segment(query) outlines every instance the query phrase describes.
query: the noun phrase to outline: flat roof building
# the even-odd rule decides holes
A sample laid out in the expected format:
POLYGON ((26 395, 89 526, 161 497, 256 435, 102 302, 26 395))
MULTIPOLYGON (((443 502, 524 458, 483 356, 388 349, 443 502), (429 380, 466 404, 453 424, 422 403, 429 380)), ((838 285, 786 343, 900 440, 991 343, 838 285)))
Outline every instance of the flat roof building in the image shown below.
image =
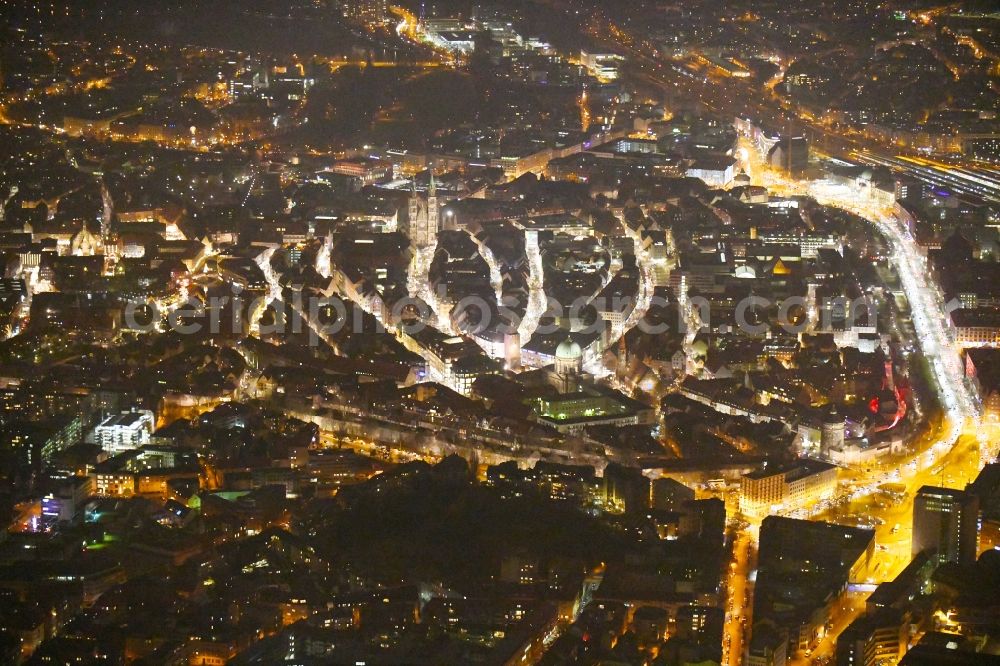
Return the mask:
POLYGON ((938 563, 953 562, 971 563, 975 561, 978 547, 979 502, 976 495, 960 490, 923 485, 917 492, 914 499, 912 543, 912 555, 916 556, 927 550, 938 563))
POLYGON ((765 467, 757 471, 744 475, 741 481, 740 498, 740 509, 744 514, 757 517, 794 511, 827 499, 832 497, 836 487, 837 477, 837 469, 834 465, 815 460, 803 459, 790 465, 765 467))

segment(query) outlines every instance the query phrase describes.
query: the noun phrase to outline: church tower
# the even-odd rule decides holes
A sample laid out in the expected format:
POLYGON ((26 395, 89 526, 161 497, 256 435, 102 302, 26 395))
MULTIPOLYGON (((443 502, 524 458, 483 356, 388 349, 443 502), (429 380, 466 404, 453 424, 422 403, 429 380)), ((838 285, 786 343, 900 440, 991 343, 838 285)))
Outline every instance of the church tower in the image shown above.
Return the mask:
POLYGON ((411 181, 411 191, 408 203, 407 227, 411 242, 416 243, 415 234, 418 228, 418 223, 421 213, 421 202, 416 189, 416 180, 411 181))
POLYGON ((415 181, 411 184, 411 192, 408 204, 408 232, 412 244, 417 247, 434 246, 439 228, 439 205, 436 190, 436 183, 432 172, 426 198, 422 197, 417 193, 415 181))
POLYGON ((437 235, 440 228, 439 223, 439 207, 433 170, 430 174, 427 203, 427 217, 426 236, 428 245, 433 245, 436 241, 437 235))

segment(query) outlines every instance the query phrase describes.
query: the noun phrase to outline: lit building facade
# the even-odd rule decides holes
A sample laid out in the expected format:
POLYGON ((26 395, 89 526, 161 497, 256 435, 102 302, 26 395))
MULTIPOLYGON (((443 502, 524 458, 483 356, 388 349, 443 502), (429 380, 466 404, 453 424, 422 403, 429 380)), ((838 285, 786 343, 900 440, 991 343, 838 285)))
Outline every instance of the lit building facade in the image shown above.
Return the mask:
POLYGON ((740 500, 740 510, 745 514, 756 517, 791 512, 831 498, 835 491, 837 479, 837 469, 834 465, 814 460, 802 460, 789 466, 763 469, 746 475, 741 479, 740 500))
POLYGON ((412 244, 416 247, 420 248, 433 246, 436 242, 439 229, 439 205, 434 176, 431 174, 426 197, 418 196, 414 183, 408 205, 407 232, 412 244))
POLYGON ((147 410, 128 412, 110 416, 94 428, 94 440, 107 454, 114 455, 143 446, 148 443, 154 428, 154 417, 152 412, 147 410))

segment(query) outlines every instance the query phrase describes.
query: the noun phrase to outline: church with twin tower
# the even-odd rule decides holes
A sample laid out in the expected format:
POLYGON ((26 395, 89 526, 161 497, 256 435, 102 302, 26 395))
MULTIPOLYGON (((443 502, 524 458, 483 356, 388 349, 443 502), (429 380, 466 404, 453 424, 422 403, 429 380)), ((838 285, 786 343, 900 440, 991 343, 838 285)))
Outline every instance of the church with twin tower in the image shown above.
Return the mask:
POLYGON ((433 173, 431 173, 426 197, 418 195, 415 180, 411 187, 411 194, 409 199, 407 225, 407 233, 413 246, 419 248, 429 247, 435 245, 439 228, 439 219, 440 209, 436 189, 436 185, 433 173))

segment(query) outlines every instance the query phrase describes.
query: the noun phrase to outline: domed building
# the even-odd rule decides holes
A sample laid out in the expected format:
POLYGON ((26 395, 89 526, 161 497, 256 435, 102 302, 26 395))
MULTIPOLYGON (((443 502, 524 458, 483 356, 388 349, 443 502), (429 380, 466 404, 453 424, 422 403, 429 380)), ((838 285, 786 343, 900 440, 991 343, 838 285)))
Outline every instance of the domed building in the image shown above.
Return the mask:
POLYGON ((584 338, 563 333, 566 337, 556 344, 561 337, 551 336, 544 343, 548 358, 554 361, 543 368, 519 373, 509 380, 521 385, 526 404, 530 404, 535 420, 565 433, 578 433, 591 426, 622 426, 654 423, 656 411, 647 404, 631 398, 617 390, 599 383, 583 369, 584 347, 577 341, 584 338))
POLYGON ((557 346, 555 354, 554 375, 554 382, 560 392, 565 393, 577 390, 583 371, 583 352, 579 344, 570 337, 568 337, 557 346))
POLYGON ((555 368, 557 373, 562 374, 574 374, 579 375, 582 371, 582 360, 583 356, 581 346, 571 338, 569 336, 557 346, 555 356, 555 368))

